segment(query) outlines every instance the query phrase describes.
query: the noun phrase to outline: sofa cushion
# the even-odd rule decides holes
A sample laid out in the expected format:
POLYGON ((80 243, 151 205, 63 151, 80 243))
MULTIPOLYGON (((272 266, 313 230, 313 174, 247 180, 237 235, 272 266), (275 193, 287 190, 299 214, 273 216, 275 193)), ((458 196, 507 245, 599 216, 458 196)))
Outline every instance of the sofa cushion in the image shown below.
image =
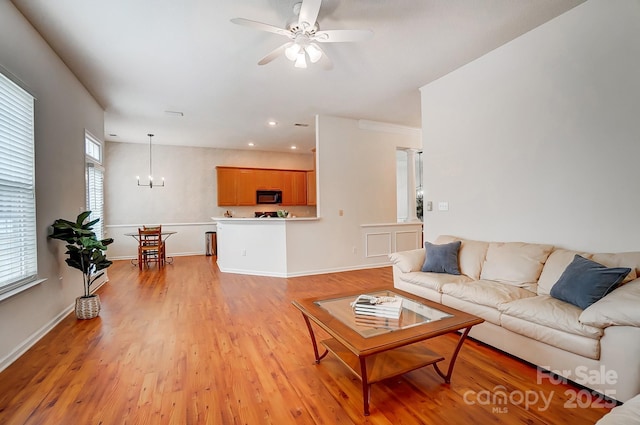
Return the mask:
POLYGON ((472 282, 472 279, 464 275, 452 275, 439 273, 417 272, 410 272, 400 276, 400 280, 429 288, 442 293, 442 287, 447 283, 455 283, 472 282))
POLYGON ((638 277, 636 269, 640 264, 640 252, 626 252, 624 253, 595 253, 590 259, 607 267, 626 267, 631 269, 630 273, 625 278, 622 282, 621 285, 636 279, 638 277))
POLYGON ((461 244, 460 240, 446 244, 442 244, 436 245, 429 242, 425 242, 425 260, 421 269, 423 272, 442 273, 457 275, 461 275, 458 264, 458 253, 461 244))
POLYGON ((441 302, 442 304, 479 317, 492 324, 500 326, 500 319, 501 313, 495 308, 482 305, 453 297, 446 294, 442 294, 441 302))
POLYGON ((461 240, 461 244, 458 256, 460 272, 475 280, 479 280, 483 263, 485 259, 489 243, 487 242, 464 239, 448 235, 441 235, 436 239, 436 243, 441 244, 453 242, 457 240, 461 240))
POLYGON ((609 254, 605 253, 601 254, 593 254, 562 249, 555 249, 546 261, 538 282, 537 293, 540 295, 549 295, 552 287, 558 280, 566 268, 573 260, 576 254, 599 263, 607 267, 627 267, 632 268, 628 276, 623 280, 622 284, 626 283, 637 278, 637 273, 636 269, 640 266, 640 252, 633 252, 609 254))
POLYGON ((550 295, 555 298, 568 302, 584 309, 599 300, 613 290, 629 273, 631 269, 619 267, 615 268, 608 268, 598 263, 583 257, 579 255, 575 255, 574 259, 567 267, 560 277, 558 281, 551 289, 550 295))
MULTIPOLYGON (((542 342, 554 347, 589 358, 596 360, 600 359, 600 345, 601 339, 595 339, 563 331, 534 323, 527 320, 512 316, 503 313, 501 316, 501 326, 506 329, 537 341, 542 342)), ((534 344, 532 346, 533 351, 537 349, 534 344)))
POLYGON ((584 324, 603 328, 610 326, 629 326, 640 327, 640 279, 637 279, 623 286, 617 288, 607 295, 584 310, 579 317, 579 321, 584 324))
POLYGON ((554 298, 548 295, 540 295, 534 297, 522 299, 499 305, 498 309, 504 314, 523 319, 544 326, 566 332, 591 338, 600 338, 604 331, 600 328, 590 326, 580 323, 578 319, 583 310, 573 305, 554 298))
POLYGON ((549 256, 545 263, 538 282, 537 289, 537 293, 540 295, 549 295, 552 287, 558 280, 566 268, 573 260, 576 254, 578 254, 585 258, 590 258, 591 254, 562 249, 555 249, 549 256))
POLYGON ((536 285, 544 264, 553 247, 551 245, 533 244, 517 242, 511 242, 503 243, 491 242, 489 246, 480 277, 484 280, 491 280, 536 291, 536 285))
POLYGON ((411 272, 420 271, 422 265, 424 261, 425 255, 425 251, 423 247, 418 249, 393 253, 388 256, 393 265, 397 266, 401 272, 406 273, 411 272))
POLYGON ((495 281, 480 280, 478 281, 455 283, 447 283, 442 286, 442 293, 467 301, 490 307, 497 308, 498 305, 519 299, 536 296, 532 292, 516 286, 503 284, 495 281))

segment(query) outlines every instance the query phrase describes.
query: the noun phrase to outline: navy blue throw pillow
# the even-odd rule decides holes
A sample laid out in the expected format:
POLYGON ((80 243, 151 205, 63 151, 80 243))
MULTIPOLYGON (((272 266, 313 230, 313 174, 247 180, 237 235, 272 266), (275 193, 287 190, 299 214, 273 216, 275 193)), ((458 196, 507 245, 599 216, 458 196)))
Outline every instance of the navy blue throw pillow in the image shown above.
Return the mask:
POLYGON ((608 268, 598 263, 585 258, 579 255, 575 255, 574 260, 567 267, 550 291, 550 295, 555 298, 572 304, 583 309, 585 309, 611 292, 620 284, 632 269, 622 267, 608 268))
POLYGON ((421 270, 424 272, 445 273, 457 275, 461 274, 459 269, 458 258, 459 249, 461 245, 461 240, 447 244, 435 245, 425 241, 425 261, 421 270))

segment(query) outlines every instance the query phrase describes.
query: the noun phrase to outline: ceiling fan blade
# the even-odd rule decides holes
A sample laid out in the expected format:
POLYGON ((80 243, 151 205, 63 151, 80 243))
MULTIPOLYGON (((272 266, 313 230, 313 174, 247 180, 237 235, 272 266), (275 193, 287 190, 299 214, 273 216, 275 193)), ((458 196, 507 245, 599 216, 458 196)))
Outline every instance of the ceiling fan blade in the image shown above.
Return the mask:
POLYGON ((267 24, 263 23, 242 18, 235 18, 231 19, 232 24, 233 23, 244 26, 263 31, 279 34, 280 35, 289 36, 291 35, 290 31, 267 24))
POLYGON ((286 49, 290 46, 294 44, 293 42, 289 42, 280 46, 272 51, 264 57, 258 62, 258 65, 263 65, 267 64, 275 59, 282 54, 283 54, 286 49))
POLYGON ((325 43, 334 42, 354 42, 365 41, 373 37, 373 32, 369 30, 327 30, 325 31, 318 31, 313 38, 316 41, 325 43))
POLYGON ((313 27, 317 20, 318 14, 321 6, 322 0, 303 0, 300 9, 299 15, 298 24, 304 28, 303 23, 307 23, 309 27, 313 27))

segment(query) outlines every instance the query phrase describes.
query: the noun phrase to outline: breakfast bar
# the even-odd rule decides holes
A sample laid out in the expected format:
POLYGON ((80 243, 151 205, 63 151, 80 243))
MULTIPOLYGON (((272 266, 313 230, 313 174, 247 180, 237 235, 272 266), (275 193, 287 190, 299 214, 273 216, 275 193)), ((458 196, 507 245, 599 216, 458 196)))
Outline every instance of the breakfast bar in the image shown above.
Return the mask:
POLYGON ((249 218, 211 217, 217 223, 217 239, 218 249, 217 264, 221 271, 233 273, 280 277, 288 277, 290 274, 288 266, 288 254, 291 247, 288 241, 292 239, 301 238, 309 231, 308 226, 319 221, 318 217, 283 218, 269 217, 249 218))

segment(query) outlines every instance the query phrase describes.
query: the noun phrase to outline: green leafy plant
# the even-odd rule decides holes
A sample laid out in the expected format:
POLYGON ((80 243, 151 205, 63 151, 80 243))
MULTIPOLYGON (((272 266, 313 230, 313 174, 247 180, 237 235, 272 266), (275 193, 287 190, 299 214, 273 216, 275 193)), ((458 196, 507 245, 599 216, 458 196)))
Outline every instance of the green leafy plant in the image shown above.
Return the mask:
POLYGON ((92 229, 99 219, 92 220, 85 223, 92 211, 86 211, 78 215, 75 222, 63 219, 57 219, 53 224, 53 233, 48 237, 65 241, 67 250, 66 253, 68 257, 65 261, 69 266, 79 270, 83 273, 84 297, 91 297, 90 287, 100 277, 104 274, 103 270, 109 267, 113 263, 106 258, 105 252, 109 244, 113 243, 113 238, 98 240, 95 233, 92 229))

